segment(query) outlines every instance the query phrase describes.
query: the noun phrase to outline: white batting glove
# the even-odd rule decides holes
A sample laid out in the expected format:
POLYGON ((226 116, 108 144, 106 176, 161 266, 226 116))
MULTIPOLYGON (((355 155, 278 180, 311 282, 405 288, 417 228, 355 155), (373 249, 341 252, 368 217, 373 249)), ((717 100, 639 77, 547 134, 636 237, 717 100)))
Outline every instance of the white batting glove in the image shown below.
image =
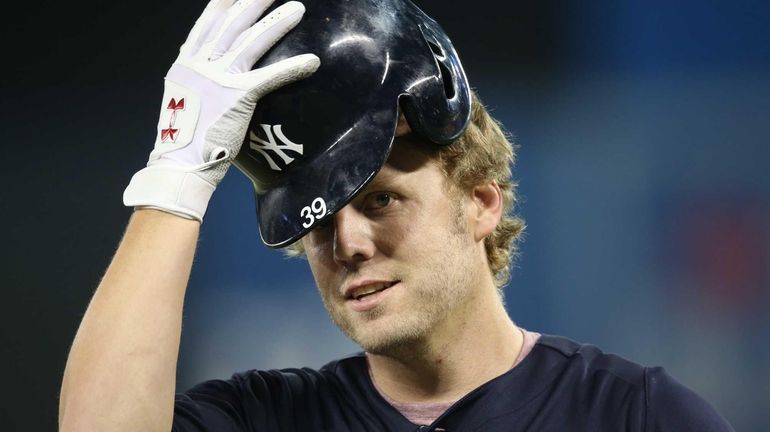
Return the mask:
POLYGON ((124 205, 155 208, 187 218, 201 221, 214 190, 225 174, 243 141, 256 103, 265 94, 291 82, 307 77, 318 68, 320 61, 314 54, 303 54, 251 71, 252 67, 265 52, 299 22, 305 10, 301 3, 294 1, 285 3, 254 24, 274 0, 213 0, 208 5, 180 49, 180 54, 167 73, 156 142, 147 166, 134 175, 124 193, 124 205))

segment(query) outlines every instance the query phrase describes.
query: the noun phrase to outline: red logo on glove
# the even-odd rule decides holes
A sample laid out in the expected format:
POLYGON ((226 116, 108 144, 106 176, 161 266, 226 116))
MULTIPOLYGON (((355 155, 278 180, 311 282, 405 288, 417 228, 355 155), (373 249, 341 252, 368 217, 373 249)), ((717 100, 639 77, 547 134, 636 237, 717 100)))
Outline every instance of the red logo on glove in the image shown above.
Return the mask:
POLYGON ((169 123, 169 127, 161 130, 161 142, 175 142, 178 129, 173 128, 178 110, 185 110, 185 99, 183 98, 177 101, 172 97, 166 109, 172 110, 172 114, 169 123))

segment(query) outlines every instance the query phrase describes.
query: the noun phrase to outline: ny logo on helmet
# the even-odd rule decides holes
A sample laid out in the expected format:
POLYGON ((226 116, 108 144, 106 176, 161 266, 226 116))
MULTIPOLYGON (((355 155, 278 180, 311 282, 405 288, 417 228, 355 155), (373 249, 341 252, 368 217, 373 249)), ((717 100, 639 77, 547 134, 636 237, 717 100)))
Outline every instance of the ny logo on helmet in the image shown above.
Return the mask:
POLYGON ((268 152, 269 151, 278 156, 287 166, 295 159, 286 154, 286 149, 303 155, 303 145, 292 142, 282 132, 280 124, 272 126, 265 124, 260 124, 265 133, 267 140, 260 139, 253 131, 250 131, 249 142, 250 148, 260 153, 267 161, 271 169, 282 172, 282 168, 277 165, 275 161, 268 152), (277 143, 275 137, 279 138, 277 143))

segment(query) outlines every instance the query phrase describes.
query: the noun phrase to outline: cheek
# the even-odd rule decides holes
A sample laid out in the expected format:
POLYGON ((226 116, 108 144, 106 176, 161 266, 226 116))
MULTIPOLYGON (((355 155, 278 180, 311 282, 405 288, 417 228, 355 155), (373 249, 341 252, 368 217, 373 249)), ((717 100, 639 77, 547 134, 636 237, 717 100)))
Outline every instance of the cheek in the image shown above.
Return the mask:
POLYGON ((396 224, 392 224, 385 227, 377 235, 378 241, 377 248, 380 253, 387 257, 405 259, 409 261, 419 258, 430 251, 436 246, 442 243, 440 234, 436 226, 444 222, 437 221, 429 212, 413 215, 413 216, 396 224))
POLYGON ((333 260, 331 255, 326 248, 314 244, 310 241, 304 241, 305 253, 310 269, 319 288, 323 287, 324 281, 328 280, 330 274, 334 272, 331 267, 333 263, 333 260))
POLYGON ((312 232, 302 239, 306 257, 311 264, 311 267, 319 265, 330 260, 333 256, 333 249, 330 242, 325 240, 325 236, 316 235, 312 232))

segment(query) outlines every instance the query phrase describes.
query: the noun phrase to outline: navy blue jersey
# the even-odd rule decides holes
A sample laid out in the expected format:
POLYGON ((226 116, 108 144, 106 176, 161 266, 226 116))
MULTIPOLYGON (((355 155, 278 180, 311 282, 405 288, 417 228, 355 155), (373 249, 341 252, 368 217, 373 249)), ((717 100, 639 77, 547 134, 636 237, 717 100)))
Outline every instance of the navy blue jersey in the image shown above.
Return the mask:
POLYGON ((663 368, 646 368, 615 355, 604 353, 593 345, 580 344, 563 337, 542 335, 532 350, 517 367, 482 385, 455 403, 431 425, 414 425, 385 400, 374 386, 368 373, 365 356, 361 354, 332 362, 318 370, 304 368, 237 373, 231 379, 205 382, 176 397, 173 431, 261 432, 268 431, 304 432, 315 431, 345 432, 478 431, 490 432, 503 431, 574 432, 578 431, 683 432, 689 431, 708 432, 733 431, 727 422, 703 399, 668 375, 663 368))

